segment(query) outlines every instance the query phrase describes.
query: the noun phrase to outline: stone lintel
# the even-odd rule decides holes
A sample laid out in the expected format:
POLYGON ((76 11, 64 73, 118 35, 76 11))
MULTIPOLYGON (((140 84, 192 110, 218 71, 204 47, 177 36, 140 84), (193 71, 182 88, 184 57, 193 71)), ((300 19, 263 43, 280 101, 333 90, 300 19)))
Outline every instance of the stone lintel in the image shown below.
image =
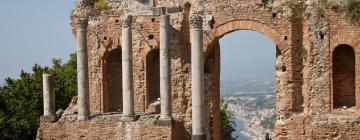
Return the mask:
POLYGON ((183 8, 179 6, 175 7, 153 7, 149 9, 141 9, 143 10, 135 9, 125 9, 125 14, 130 15, 139 16, 156 15, 162 15, 166 14, 177 13, 182 12, 183 8))
POLYGON ((131 122, 136 121, 136 118, 134 117, 124 116, 120 118, 120 121, 125 122, 131 122))
POLYGON ((166 9, 163 7, 151 7, 153 8, 143 10, 133 9, 125 9, 125 14, 129 15, 140 16, 155 15, 161 15, 165 13, 166 9))
POLYGON ((89 116, 86 116, 80 115, 76 118, 80 121, 85 121, 89 120, 89 116))
POLYGON ((132 9, 145 10, 150 9, 150 8, 155 6, 154 0, 128 0, 128 9, 132 9))
POLYGON ((178 13, 183 11, 183 8, 181 6, 177 6, 175 7, 166 7, 166 13, 170 14, 171 13, 178 13))
POLYGON ((206 135, 205 134, 203 135, 192 135, 192 140, 206 140, 206 135))
POLYGON ((40 119, 41 122, 56 122, 57 120, 57 119, 56 115, 48 115, 44 116, 41 116, 40 119))
POLYGON ((172 126, 172 119, 159 119, 156 123, 157 125, 162 126, 172 126))

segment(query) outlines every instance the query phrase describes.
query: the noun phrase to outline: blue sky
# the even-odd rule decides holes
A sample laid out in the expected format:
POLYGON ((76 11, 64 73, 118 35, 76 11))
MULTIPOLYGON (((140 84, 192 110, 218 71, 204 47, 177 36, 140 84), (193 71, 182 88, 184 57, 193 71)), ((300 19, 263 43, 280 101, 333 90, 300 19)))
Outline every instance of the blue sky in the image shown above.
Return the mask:
POLYGON ((232 82, 242 80, 274 80, 275 70, 274 64, 276 55, 276 49, 275 45, 271 39, 260 33, 254 31, 246 30, 239 30, 224 36, 220 41, 221 49, 220 47, 221 55, 221 82, 232 82))
MULTIPOLYGON (((75 39, 72 35, 69 19, 72 8, 73 9, 75 0, 2 0, 0 7, 0 87, 3 83, 3 79, 7 77, 18 78, 21 69, 30 72, 32 67, 36 63, 42 65, 51 65, 51 58, 60 58, 66 61, 70 53, 75 52, 76 47, 75 39)), ((221 77, 222 81, 247 80, 245 79, 258 80, 274 80, 274 74, 275 46, 271 40, 259 33, 252 31, 243 30, 234 32, 225 36, 220 40, 221 46, 221 59, 222 73, 221 77)))
POLYGON ((75 40, 71 33, 69 18, 71 10, 74 6, 74 0, 1 0, 0 9, 0 85, 2 85, 3 79, 6 77, 10 77, 17 78, 21 70, 30 71, 34 63, 45 65, 51 65, 51 58, 60 58, 67 60, 68 55, 76 50, 75 40))

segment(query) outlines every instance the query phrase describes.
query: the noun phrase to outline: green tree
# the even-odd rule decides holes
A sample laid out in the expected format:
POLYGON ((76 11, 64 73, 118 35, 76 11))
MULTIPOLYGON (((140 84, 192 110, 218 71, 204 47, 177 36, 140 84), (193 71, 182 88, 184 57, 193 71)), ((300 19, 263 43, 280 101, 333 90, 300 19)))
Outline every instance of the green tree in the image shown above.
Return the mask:
POLYGON ((73 96, 76 95, 76 56, 72 53, 68 62, 64 64, 62 64, 60 59, 53 59, 53 67, 43 67, 36 64, 33 66, 32 73, 21 71, 19 79, 5 78, 5 85, 0 90, 0 139, 35 139, 37 129, 39 126, 39 118, 43 113, 42 88, 42 73, 50 73, 54 75, 56 91, 56 109, 60 108, 65 109, 73 96))
POLYGON ((272 140, 270 137, 269 133, 266 133, 265 140, 272 140))
POLYGON ((220 115, 222 127, 221 130, 222 134, 221 134, 223 139, 230 140, 234 140, 237 138, 232 137, 232 134, 235 130, 235 123, 231 120, 231 116, 227 113, 228 104, 222 97, 220 100, 220 115))

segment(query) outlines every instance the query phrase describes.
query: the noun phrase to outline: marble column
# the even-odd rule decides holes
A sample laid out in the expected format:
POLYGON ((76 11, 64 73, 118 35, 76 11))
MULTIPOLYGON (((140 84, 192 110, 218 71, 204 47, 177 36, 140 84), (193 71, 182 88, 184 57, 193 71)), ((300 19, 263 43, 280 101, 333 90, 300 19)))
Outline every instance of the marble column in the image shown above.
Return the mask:
POLYGON ((43 103, 44 113, 42 117, 41 118, 42 121, 51 121, 49 122, 55 121, 56 116, 55 109, 55 94, 54 83, 53 78, 51 74, 43 74, 43 103))
POLYGON ((135 121, 134 104, 134 93, 133 84, 132 55, 132 32, 131 28, 132 20, 132 16, 128 15, 125 15, 122 20, 122 63, 123 93, 123 109, 122 120, 125 121, 135 121))
POLYGON ((89 103, 89 92, 88 71, 88 66, 87 45, 87 25, 88 21, 87 18, 86 18, 81 17, 77 19, 77 76, 78 96, 77 104, 78 106, 78 120, 87 120, 90 114, 89 103))
POLYGON ((206 118, 204 110, 205 109, 205 105, 204 82, 204 69, 203 46, 203 28, 202 30, 203 21, 202 17, 198 15, 195 15, 190 17, 191 30, 191 56, 192 78, 192 140, 204 140, 206 139, 205 130, 205 123, 204 119, 206 118))
POLYGON ((161 111, 158 125, 171 125, 172 118, 171 117, 171 110, 172 112, 171 105, 171 89, 170 78, 171 72, 170 67, 171 69, 170 59, 169 48, 170 50, 169 41, 169 30, 170 26, 169 22, 170 16, 168 15, 161 15, 160 19, 160 91, 161 107, 161 111))

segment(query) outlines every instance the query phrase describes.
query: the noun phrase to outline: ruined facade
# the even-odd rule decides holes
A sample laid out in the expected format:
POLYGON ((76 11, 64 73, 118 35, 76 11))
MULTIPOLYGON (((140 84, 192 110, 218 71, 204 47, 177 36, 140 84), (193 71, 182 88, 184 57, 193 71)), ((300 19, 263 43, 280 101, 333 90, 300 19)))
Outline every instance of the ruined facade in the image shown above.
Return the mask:
POLYGON ((64 113, 58 116, 58 120, 44 119, 38 131, 38 138, 43 139, 205 139, 220 139, 221 127, 219 111, 220 105, 220 48, 219 39, 225 35, 237 30, 252 30, 263 34, 271 39, 277 46, 276 72, 276 110, 277 116, 274 135, 275 139, 360 139, 360 70, 360 27, 347 20, 341 10, 334 8, 323 9, 325 13, 319 12, 311 0, 294 2, 291 6, 287 1, 275 0, 209 0, 205 1, 179 0, 108 0, 107 9, 95 9, 93 0, 78 0, 71 18, 74 33, 78 40, 78 61, 78 73, 79 89, 79 95, 71 103, 64 113), (159 121, 163 115, 170 117, 171 121, 159 121), (170 61, 162 63, 164 53, 168 55, 170 61), (165 84, 169 84, 168 91, 162 91, 165 84), (159 75, 166 75, 166 66, 168 66, 168 77, 159 75), (161 46, 168 46, 168 53, 161 46), (122 119, 125 115, 131 119, 122 119), (167 99, 172 102, 166 104, 167 99), (125 19, 130 16, 131 20, 125 19))

